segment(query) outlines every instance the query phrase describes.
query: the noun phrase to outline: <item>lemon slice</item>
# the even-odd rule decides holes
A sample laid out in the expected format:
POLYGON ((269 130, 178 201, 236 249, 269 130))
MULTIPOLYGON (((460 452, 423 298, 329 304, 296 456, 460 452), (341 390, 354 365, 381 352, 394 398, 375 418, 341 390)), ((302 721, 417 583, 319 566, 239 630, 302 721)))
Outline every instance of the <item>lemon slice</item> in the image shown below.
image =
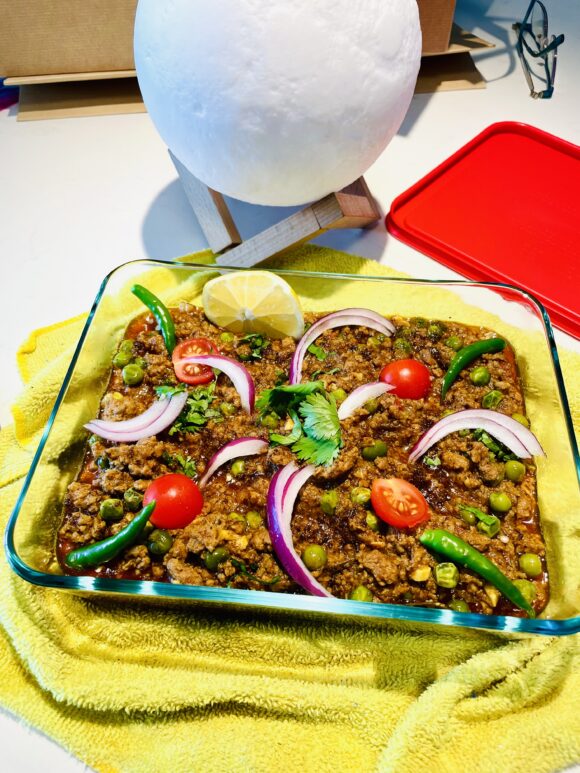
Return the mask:
POLYGON ((203 288, 203 304, 206 315, 213 323, 236 334, 261 333, 273 338, 289 336, 299 339, 304 333, 304 323, 302 311, 297 297, 288 283, 275 274, 263 271, 248 271, 250 272, 229 273, 211 280, 203 288))

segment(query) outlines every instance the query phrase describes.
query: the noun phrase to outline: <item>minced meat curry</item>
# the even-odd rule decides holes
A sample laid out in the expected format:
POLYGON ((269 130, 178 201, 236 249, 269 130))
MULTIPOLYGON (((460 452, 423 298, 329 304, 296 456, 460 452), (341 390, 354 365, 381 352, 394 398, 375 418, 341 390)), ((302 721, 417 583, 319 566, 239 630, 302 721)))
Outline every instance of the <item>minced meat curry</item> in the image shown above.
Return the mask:
MULTIPOLYGON (((447 434, 415 462, 408 455, 423 433, 447 415, 468 409, 490 408, 526 424, 526 412, 514 353, 508 343, 502 351, 485 353, 461 369, 442 402, 442 381, 457 351, 495 335, 489 330, 449 322, 391 317, 396 332, 388 337, 362 325, 348 325, 324 331, 305 354, 301 382, 321 382, 320 395, 337 406, 357 387, 377 380, 387 364, 413 360, 429 372, 427 396, 404 398, 391 391, 369 401, 340 423, 340 448, 329 463, 319 465, 298 495, 291 524, 294 549, 319 583, 334 597, 487 613, 525 615, 482 575, 426 548, 419 539, 426 530, 441 529, 460 538, 482 554, 523 591, 537 614, 548 601, 545 549, 539 525, 535 465, 531 458, 519 459, 484 430, 465 429, 447 434), (392 479, 410 483, 426 506, 424 518, 413 528, 397 528, 376 515, 373 483, 392 479)), ((272 547, 266 511, 267 492, 274 472, 293 460, 300 463, 291 447, 270 438, 291 433, 294 420, 269 409, 243 412, 238 391, 224 374, 212 371, 198 382, 187 385, 187 403, 171 427, 136 442, 114 442, 92 434, 78 479, 69 486, 57 549, 63 571, 107 577, 293 593, 305 592, 290 577, 272 547), (137 538, 112 559, 81 571, 66 564, 68 552, 120 533, 134 517, 151 482, 175 472, 199 483, 211 457, 230 441, 243 436, 269 441, 268 452, 230 461, 215 472, 204 487, 201 513, 182 528, 155 528, 148 523, 137 538)), ((176 370, 153 314, 143 314, 130 324, 113 364, 109 385, 101 403, 100 419, 108 422, 123 421, 143 414, 166 388, 179 386, 176 370)), ((211 323, 201 309, 185 303, 171 311, 177 345, 192 338, 210 341, 207 349, 242 363, 253 379, 257 395, 288 382, 289 366, 297 344, 293 338, 271 339, 263 335, 237 336, 211 323)), ((324 315, 306 314, 307 326, 324 315)))

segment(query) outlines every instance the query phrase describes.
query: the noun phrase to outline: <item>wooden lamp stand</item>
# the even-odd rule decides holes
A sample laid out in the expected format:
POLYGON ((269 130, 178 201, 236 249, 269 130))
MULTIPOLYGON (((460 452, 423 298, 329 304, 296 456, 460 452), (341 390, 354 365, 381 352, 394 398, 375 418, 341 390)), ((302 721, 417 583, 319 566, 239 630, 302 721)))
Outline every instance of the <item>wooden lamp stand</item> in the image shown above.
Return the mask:
POLYGON ((217 255, 216 263, 220 265, 243 267, 250 267, 266 259, 312 239, 331 229, 364 228, 376 222, 381 215, 362 176, 338 192, 330 194, 243 242, 235 223, 221 194, 209 188, 190 173, 170 151, 170 156, 175 166, 188 199, 211 249, 217 255))

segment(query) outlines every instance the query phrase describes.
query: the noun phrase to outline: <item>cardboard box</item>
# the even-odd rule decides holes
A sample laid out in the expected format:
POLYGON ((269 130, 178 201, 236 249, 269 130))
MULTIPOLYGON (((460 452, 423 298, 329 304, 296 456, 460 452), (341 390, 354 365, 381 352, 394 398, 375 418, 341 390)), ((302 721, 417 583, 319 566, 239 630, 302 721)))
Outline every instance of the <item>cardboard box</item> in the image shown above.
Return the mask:
POLYGON ((111 71, 130 70, 134 69, 133 54, 133 28, 137 0, 0 0, 0 77, 8 77, 73 74, 92 72, 106 73, 111 71))
POLYGON ((439 54, 447 51, 449 45, 456 0, 417 0, 423 39, 422 50, 422 55, 439 54))
MULTIPOLYGON (((0 0, 0 77, 65 76, 57 80, 81 80, 77 76, 88 73, 106 77, 108 73, 133 70, 133 27, 137 0, 0 0)), ((448 47, 456 0, 418 0, 423 39, 423 54, 443 53, 448 47)))

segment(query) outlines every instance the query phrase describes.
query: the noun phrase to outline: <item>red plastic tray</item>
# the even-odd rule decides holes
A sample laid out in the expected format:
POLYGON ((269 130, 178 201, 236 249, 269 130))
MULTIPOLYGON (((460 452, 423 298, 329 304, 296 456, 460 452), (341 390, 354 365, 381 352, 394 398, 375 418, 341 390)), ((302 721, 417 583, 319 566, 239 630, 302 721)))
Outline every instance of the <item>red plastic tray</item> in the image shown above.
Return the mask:
POLYGON ((535 295, 547 308, 554 324, 576 337, 580 337, 580 147, 528 125, 514 122, 494 123, 417 183, 394 200, 386 219, 387 229, 394 236, 465 276, 477 280, 498 281, 516 285, 535 295))

